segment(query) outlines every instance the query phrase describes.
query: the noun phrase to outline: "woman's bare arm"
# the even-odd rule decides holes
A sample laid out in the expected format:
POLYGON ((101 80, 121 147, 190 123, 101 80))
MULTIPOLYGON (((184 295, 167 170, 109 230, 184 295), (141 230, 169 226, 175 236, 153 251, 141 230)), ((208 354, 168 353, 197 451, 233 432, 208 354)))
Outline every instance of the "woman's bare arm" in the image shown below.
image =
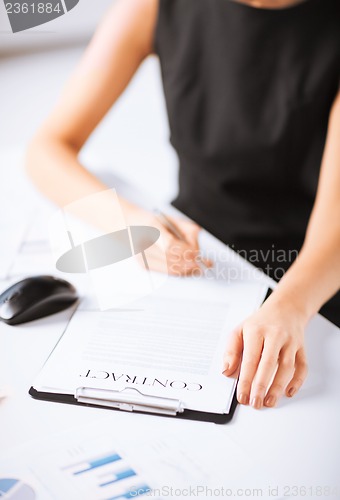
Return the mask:
MULTIPOLYGON (((40 190, 59 206, 63 206, 93 193, 107 189, 101 182, 81 165, 78 159, 79 152, 91 133, 123 92, 143 60, 153 52, 153 41, 158 9, 158 0, 118 0, 109 11, 98 29, 78 66, 63 91, 55 108, 33 139, 27 153, 27 171, 40 190)), ((187 242, 179 241, 161 225, 154 215, 143 210, 120 197, 119 200, 128 224, 152 225, 160 230, 167 250, 168 270, 171 274, 187 274, 199 268, 195 258, 198 248, 197 236, 199 229, 197 225, 180 219, 175 221, 187 238, 187 242), (191 250, 192 259, 178 259, 178 254, 189 255, 187 250, 191 250), (178 249, 175 254, 173 248, 178 249)), ((149 257, 149 265, 156 270, 164 270, 162 252, 156 245, 149 257)), ((112 203, 105 203, 110 197, 102 197, 101 213, 112 214, 112 203)), ((106 228, 105 220, 100 224, 106 228)))
POLYGON ((225 375, 232 375, 240 366, 240 375, 238 387, 238 400, 244 404, 250 403, 256 408, 261 408, 263 404, 267 406, 274 406, 281 395, 285 392, 287 396, 293 396, 302 385, 307 373, 307 368, 304 344, 304 330, 309 319, 340 289, 340 99, 340 92, 335 100, 331 111, 316 200, 310 219, 304 244, 298 258, 288 271, 273 293, 260 309, 232 334, 225 356, 225 375), (278 366, 275 378, 271 381, 278 366))
POLYGON ((297 260, 283 279, 277 289, 277 297, 281 300, 287 299, 294 289, 294 300, 308 319, 314 314, 340 289, 340 91, 334 102, 330 116, 328 131, 321 169, 316 200, 310 219, 304 244, 297 260))
POLYGON ((71 78, 65 87, 57 104, 47 120, 36 134, 28 150, 27 159, 27 171, 42 192, 59 205, 63 206, 77 199, 106 188, 81 165, 77 158, 80 150, 92 132, 126 87, 141 63, 152 52, 153 35, 158 3, 154 0, 120 0, 108 12, 98 29, 71 78))

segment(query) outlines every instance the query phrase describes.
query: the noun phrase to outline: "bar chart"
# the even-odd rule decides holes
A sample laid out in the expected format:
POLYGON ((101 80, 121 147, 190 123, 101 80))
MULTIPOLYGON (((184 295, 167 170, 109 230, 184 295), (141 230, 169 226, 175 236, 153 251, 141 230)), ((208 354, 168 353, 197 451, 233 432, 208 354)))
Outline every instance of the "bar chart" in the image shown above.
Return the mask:
POLYGON ((33 489, 27 484, 18 479, 10 478, 0 478, 0 498, 4 500, 36 500, 36 495, 33 489))
MULTIPOLYGON (((30 470, 37 482, 30 482, 38 492, 38 485, 43 485, 53 499, 72 500, 119 500, 146 499, 160 500, 170 496, 170 488, 180 489, 199 484, 209 484, 210 470, 207 461, 202 467, 201 445, 205 438, 201 436, 194 455, 188 452, 188 443, 197 441, 196 429, 183 438, 174 433, 167 434, 163 429, 155 430, 153 423, 146 419, 143 426, 122 426, 114 425, 116 422, 111 415, 98 421, 79 427, 52 439, 46 440, 29 460, 30 470)), ((37 500, 45 500, 46 496, 37 496, 37 500)))
POLYGON ((74 488, 78 485, 80 490, 85 488, 88 492, 90 491, 94 498, 105 500, 121 500, 135 498, 142 496, 151 491, 151 487, 129 463, 122 455, 114 451, 111 451, 67 464, 60 467, 60 471, 68 481, 72 481, 74 488))

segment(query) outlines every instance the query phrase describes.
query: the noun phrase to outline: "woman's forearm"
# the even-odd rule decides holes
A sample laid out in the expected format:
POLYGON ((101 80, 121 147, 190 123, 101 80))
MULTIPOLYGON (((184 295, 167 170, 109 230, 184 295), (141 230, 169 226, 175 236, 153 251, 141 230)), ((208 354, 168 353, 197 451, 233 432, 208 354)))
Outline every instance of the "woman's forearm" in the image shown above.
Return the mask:
POLYGON ((77 158, 77 152, 72 146, 68 145, 57 139, 44 136, 38 137, 33 140, 27 152, 26 168, 29 175, 40 191, 59 206, 63 207, 76 200, 93 193, 107 188, 95 177, 80 164, 77 158))
POLYGON ((335 230, 327 236, 323 237, 321 232, 319 241, 312 240, 307 239, 297 259, 283 278, 272 295, 270 301, 280 306, 288 304, 305 318, 306 322, 340 289, 340 230, 335 230))
MULTIPOLYGON (((146 0, 135 2, 127 2, 122 0, 113 3, 98 28, 83 56, 64 88, 56 105, 30 145, 27 154, 27 169, 30 176, 43 193, 60 206, 64 206, 75 200, 107 188, 78 162, 78 154, 90 135, 126 88, 142 62, 152 53, 154 28, 159 4, 155 1, 146 0)), ((128 211, 131 205, 122 199, 121 206, 128 211)))
POLYGON ((317 312, 340 288, 340 140, 340 91, 334 102, 330 116, 327 138, 321 169, 318 189, 315 203, 308 226, 305 241, 299 256, 279 284, 275 292, 272 296, 271 301, 285 304, 290 301, 292 305, 302 312, 307 319, 317 312))
POLYGON ((122 223, 126 224, 133 220, 135 212, 140 210, 136 206, 112 192, 107 191, 109 188, 82 166, 77 157, 78 153, 76 149, 61 140, 54 137, 50 137, 46 134, 38 136, 33 140, 27 152, 26 168, 29 175, 39 190, 60 207, 65 207, 73 202, 87 197, 93 194, 106 191, 103 195, 91 201, 91 198, 75 207, 74 215, 101 229, 105 232, 109 232, 114 228, 121 227, 122 223), (91 206, 94 202, 96 207, 91 206))

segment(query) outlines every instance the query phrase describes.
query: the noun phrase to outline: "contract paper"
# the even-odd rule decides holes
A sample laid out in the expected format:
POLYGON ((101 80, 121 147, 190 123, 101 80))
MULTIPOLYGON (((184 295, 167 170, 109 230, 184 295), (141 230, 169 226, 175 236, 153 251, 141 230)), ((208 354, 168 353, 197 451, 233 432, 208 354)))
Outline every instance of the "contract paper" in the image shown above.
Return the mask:
POLYGON ((77 390, 85 388, 113 391, 129 391, 140 395, 178 400, 183 408, 212 413, 228 413, 234 392, 236 379, 223 376, 223 355, 227 339, 233 328, 255 310, 263 301, 267 287, 258 283, 229 284, 203 279, 169 278, 163 287, 148 297, 133 302, 129 308, 102 312, 83 307, 76 312, 59 342, 37 378, 34 387, 37 391, 65 394, 76 394, 77 390))

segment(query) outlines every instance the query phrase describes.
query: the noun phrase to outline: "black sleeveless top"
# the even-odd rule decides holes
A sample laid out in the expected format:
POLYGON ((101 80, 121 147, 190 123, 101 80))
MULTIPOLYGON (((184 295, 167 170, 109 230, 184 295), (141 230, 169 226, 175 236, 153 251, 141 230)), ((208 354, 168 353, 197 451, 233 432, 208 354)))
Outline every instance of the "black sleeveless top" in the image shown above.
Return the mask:
MULTIPOLYGON (((275 278, 279 279, 301 247, 314 201, 327 130, 330 109, 339 88, 340 74, 340 0, 310 0, 282 9, 255 8, 232 0, 160 0, 155 39, 155 50, 159 57, 171 133, 171 140, 180 160, 179 181, 180 189, 174 205, 212 233, 275 278)), ((322 312, 340 325, 340 294, 322 312)))

